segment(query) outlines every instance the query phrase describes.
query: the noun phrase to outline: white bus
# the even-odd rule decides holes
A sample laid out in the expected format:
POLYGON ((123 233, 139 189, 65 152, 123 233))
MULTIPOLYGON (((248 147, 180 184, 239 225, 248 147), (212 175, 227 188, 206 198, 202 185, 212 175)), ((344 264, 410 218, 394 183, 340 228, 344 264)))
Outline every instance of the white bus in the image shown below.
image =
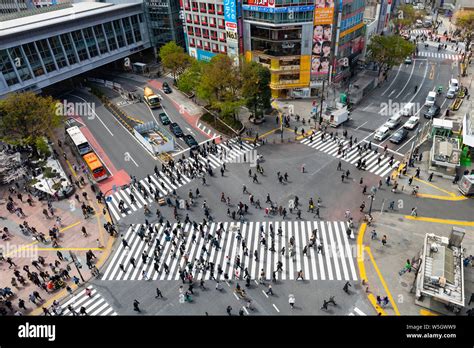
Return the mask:
POLYGON ((70 139, 78 151, 80 155, 84 155, 92 151, 92 149, 90 145, 85 137, 81 131, 78 126, 74 126, 67 129, 66 130, 67 133, 70 139))

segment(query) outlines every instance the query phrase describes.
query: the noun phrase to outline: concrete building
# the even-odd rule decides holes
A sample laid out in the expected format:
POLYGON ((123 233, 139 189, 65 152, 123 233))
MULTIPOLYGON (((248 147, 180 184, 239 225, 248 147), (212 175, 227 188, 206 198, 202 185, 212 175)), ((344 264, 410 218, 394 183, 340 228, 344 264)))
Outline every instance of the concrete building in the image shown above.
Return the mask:
POLYGON ((292 96, 299 97, 309 97, 309 92, 313 23, 314 0, 300 0, 296 1, 280 0, 257 1, 251 0, 245 0, 242 6, 243 18, 244 51, 246 59, 258 62, 269 68, 271 72, 271 82, 272 96, 278 98, 284 98, 292 96))
POLYGON ((143 14, 142 4, 116 4, 88 2, 74 4, 70 7, 40 14, 3 21, 0 30, 0 98, 9 92, 31 90, 38 91, 48 86, 125 57, 151 46, 150 40, 143 14))
POLYGON ((12 14, 26 11, 35 12, 41 12, 38 9, 59 5, 71 4, 73 0, 0 0, 0 17, 3 15, 12 14))
POLYGON ((152 46, 158 48, 170 41, 175 41, 179 46, 186 47, 184 36, 182 20, 180 17, 180 4, 178 0, 145 0, 144 5, 152 46))
POLYGON ((186 45, 189 54, 199 60, 208 61, 217 54, 226 54, 232 57, 237 61, 240 53, 239 44, 241 40, 238 30, 238 25, 239 17, 237 0, 196 0, 181 0, 183 25, 186 45))

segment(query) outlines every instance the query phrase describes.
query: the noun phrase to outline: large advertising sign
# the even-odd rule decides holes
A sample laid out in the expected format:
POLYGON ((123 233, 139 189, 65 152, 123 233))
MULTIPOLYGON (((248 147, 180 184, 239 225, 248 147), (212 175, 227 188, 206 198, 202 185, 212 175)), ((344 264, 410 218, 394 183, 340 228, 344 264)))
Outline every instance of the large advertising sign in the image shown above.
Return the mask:
POLYGON ((315 0, 314 19, 311 66, 311 76, 316 78, 318 77, 323 77, 329 73, 332 40, 333 26, 332 26, 334 14, 334 4, 333 0, 315 0))
POLYGON ((275 0, 248 0, 248 5, 256 6, 271 7, 275 7, 275 0))

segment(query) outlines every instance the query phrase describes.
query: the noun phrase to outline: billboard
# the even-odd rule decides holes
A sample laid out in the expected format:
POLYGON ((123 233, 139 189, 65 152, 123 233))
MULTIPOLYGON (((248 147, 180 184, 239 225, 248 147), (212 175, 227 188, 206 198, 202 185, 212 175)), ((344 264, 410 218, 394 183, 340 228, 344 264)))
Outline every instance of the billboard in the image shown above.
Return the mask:
POLYGON ((323 77, 329 73, 333 29, 334 5, 333 0, 315 0, 314 19, 311 65, 311 76, 314 78, 323 77))
POLYGON ((275 0, 248 0, 247 4, 249 5, 256 6, 271 7, 275 7, 275 0))

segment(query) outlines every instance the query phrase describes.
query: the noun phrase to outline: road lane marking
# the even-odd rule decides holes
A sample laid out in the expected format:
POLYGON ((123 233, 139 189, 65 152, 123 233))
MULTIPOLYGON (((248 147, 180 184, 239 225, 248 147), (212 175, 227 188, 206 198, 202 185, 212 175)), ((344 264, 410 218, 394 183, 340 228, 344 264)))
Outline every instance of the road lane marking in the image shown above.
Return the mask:
POLYGON ((402 65, 401 63, 400 65, 396 75, 389 86, 388 87, 381 95, 382 96, 386 95, 385 94, 391 87, 397 78, 400 72, 402 65))
POLYGON ((389 97, 397 91, 395 88, 388 96, 389 97))
POLYGON ((460 196, 454 193, 441 188, 435 185, 430 182, 420 179, 415 177, 414 180, 420 182, 433 188, 442 192, 443 192, 452 197, 457 197, 460 196))
POLYGON ((278 313, 280 312, 280 311, 274 303, 273 306, 278 313))
POLYGON ((102 124, 110 134, 112 136, 114 136, 112 132, 110 130, 105 124, 102 120, 97 114, 90 106, 88 102, 84 99, 83 98, 76 95, 70 94, 70 95, 79 99, 85 102, 88 108, 102 124))
POLYGON ((247 315, 249 315, 249 313, 245 306, 242 307, 242 308, 247 315))
POLYGON ((238 296, 234 293, 233 292, 234 297, 238 300, 239 300, 238 296))
POLYGON ((414 63, 410 75, 401 91, 394 97, 397 98, 403 93, 403 92, 409 83, 409 81, 410 81, 414 71, 416 64, 417 63, 414 63))
POLYGON ((356 130, 360 129, 362 127, 369 122, 367 121, 365 122, 355 129, 356 130))
POLYGON ((361 110, 366 111, 369 107, 373 105, 373 102, 372 102, 361 110))
POLYGON ((132 161, 136 166, 136 167, 140 167, 139 166, 133 158, 130 153, 127 153, 126 157, 130 158, 132 161))
POLYGON ((265 298, 269 298, 268 294, 263 290, 262 289, 262 293, 267 297, 265 298))
POLYGON ((452 225, 469 226, 474 227, 474 222, 472 221, 463 221, 459 220, 443 219, 436 218, 422 217, 415 217, 410 215, 406 215, 404 219, 412 220, 428 222, 443 224, 452 225))

